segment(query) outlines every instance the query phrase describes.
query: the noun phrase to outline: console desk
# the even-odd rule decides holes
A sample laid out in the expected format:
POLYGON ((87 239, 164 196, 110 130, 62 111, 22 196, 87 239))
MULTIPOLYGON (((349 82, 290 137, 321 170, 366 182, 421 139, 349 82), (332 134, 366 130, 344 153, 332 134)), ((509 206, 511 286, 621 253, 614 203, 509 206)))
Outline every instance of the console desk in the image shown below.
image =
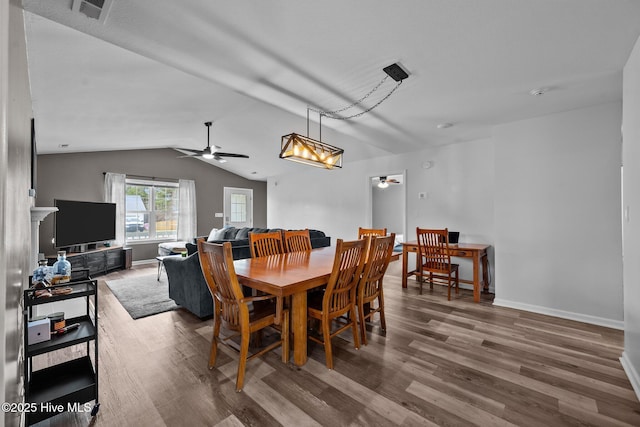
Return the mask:
MULTIPOLYGON (((454 257, 471 258, 473 262, 473 280, 458 279, 460 283, 473 284, 473 288, 474 302, 480 302, 480 265, 482 265, 483 274, 482 277, 483 291, 487 293, 489 288, 488 273, 488 266, 487 251, 490 246, 485 244, 461 243, 449 246, 450 256, 454 257)), ((417 241, 402 242, 402 287, 407 288, 407 277, 415 274, 419 264, 418 245, 417 241), (416 253, 416 270, 408 271, 408 253, 416 253)))

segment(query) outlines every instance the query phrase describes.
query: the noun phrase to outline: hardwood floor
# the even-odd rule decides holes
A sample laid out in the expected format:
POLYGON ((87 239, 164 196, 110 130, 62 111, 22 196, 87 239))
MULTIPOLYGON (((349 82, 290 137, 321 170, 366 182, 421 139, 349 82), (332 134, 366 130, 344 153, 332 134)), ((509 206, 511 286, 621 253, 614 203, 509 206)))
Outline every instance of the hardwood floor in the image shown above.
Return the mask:
POLYGON ((607 426, 640 426, 640 404, 618 360, 623 350, 623 332, 537 314, 492 306, 491 295, 483 295, 481 303, 473 304, 471 291, 461 290, 461 296, 447 302, 445 286, 430 291, 426 285, 421 296, 413 279, 405 291, 401 287, 399 263, 393 263, 385 279, 385 297, 388 332, 380 331, 377 316, 369 334, 369 345, 355 351, 349 331, 333 341, 335 370, 326 370, 322 346, 309 345, 309 362, 301 368, 281 363, 279 349, 247 364, 244 392, 234 392, 238 353, 222 345, 215 370, 207 368, 213 320, 202 321, 182 309, 133 321, 109 290, 103 280, 156 273, 155 263, 99 278, 100 352, 100 411, 93 421, 88 414, 63 414, 38 424, 45 426, 307 426, 472 425, 567 426, 582 425, 607 426))

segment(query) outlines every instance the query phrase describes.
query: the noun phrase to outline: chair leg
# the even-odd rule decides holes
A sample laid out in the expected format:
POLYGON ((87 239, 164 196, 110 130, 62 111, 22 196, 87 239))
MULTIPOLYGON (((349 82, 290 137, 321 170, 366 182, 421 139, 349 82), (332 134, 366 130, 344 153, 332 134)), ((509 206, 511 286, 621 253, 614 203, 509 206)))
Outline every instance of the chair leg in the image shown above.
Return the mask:
POLYGON ((448 278, 447 291, 448 289, 448 301, 452 300, 451 299, 451 294, 452 280, 451 273, 449 273, 448 278))
POLYGON ((359 322, 361 336, 363 345, 367 345, 366 329, 365 322, 366 321, 364 313, 364 304, 360 299, 358 302, 358 310, 359 314, 358 318, 359 322))
POLYGON ((455 282, 456 290, 456 294, 459 294, 459 270, 456 269, 455 276, 455 282))
POLYGON ((289 310, 285 309, 282 313, 283 318, 282 321, 281 331, 282 349, 282 359, 283 363, 288 363, 290 355, 290 343, 289 339, 290 335, 290 323, 289 310))
POLYGON ((386 322, 384 310, 384 299, 382 289, 380 289, 378 297, 378 304, 380 317, 381 329, 386 332, 386 322))
POLYGON ((322 329, 325 354, 327 368, 333 370, 333 363, 331 341, 330 325, 331 321, 327 319, 322 319, 322 329))
POLYGON ((356 316, 355 305, 352 305, 350 310, 352 318, 352 331, 353 335, 354 345, 356 349, 359 349, 360 347, 359 335, 357 325, 357 320, 356 316))
POLYGON ((250 336, 250 332, 247 330, 241 330, 241 341, 238 370, 237 372, 236 391, 238 392, 242 391, 244 379, 247 360, 250 336))
POLYGON ((209 366, 209 370, 214 368, 217 357, 217 346, 220 329, 220 317, 217 311, 214 316, 214 320, 213 333, 211 347, 208 368, 209 366))

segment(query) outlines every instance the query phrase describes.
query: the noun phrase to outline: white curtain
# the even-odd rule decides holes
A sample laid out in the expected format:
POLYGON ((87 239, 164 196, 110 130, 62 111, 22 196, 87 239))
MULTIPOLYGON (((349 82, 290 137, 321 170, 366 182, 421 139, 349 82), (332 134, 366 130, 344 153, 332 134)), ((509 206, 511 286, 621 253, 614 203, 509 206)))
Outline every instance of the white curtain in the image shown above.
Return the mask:
POLYGON ((191 180, 185 180, 179 179, 179 207, 177 231, 177 240, 190 242, 197 234, 197 222, 196 199, 195 181, 191 180))
POLYGON ((108 172, 105 173, 104 190, 104 201, 107 202, 116 204, 116 237, 115 244, 122 246, 125 242, 125 203, 126 175, 122 174, 108 172))

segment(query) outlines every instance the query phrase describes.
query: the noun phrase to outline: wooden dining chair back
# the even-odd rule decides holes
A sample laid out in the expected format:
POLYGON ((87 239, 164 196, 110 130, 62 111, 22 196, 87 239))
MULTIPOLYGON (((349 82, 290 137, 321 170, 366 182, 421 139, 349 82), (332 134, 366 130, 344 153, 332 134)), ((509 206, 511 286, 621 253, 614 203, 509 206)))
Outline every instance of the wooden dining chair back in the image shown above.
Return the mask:
POLYGON ((294 252, 309 251, 312 249, 310 236, 308 229, 303 230, 284 230, 284 245, 286 252, 294 252))
POLYGON ((356 300, 358 311, 361 336, 363 345, 367 345, 366 328, 365 324, 367 319, 371 320, 375 313, 379 313, 381 330, 386 331, 386 323, 384 309, 383 280, 392 255, 395 239, 395 232, 390 235, 383 237, 371 237, 365 267, 357 288, 357 296, 356 300))
POLYGON ((446 280, 448 290, 448 300, 451 300, 451 288, 455 283, 456 295, 459 291, 458 264, 452 264, 450 255, 448 235, 448 229, 424 229, 417 227, 418 255, 418 262, 416 274, 420 283, 420 292, 422 292, 422 286, 425 276, 428 276, 431 289, 433 288, 434 279, 439 280, 446 280))
POLYGON ((203 274, 214 301, 214 322, 213 335, 209 359, 209 368, 213 370, 216 360, 218 342, 225 342, 231 338, 240 335, 240 353, 236 383, 236 391, 241 391, 243 387, 246 362, 282 345, 282 362, 287 363, 289 359, 289 319, 287 310, 279 310, 275 295, 266 295, 245 297, 236 275, 233 263, 232 248, 230 241, 220 244, 208 243, 201 239, 198 243, 198 251, 203 274), (251 334, 261 330, 266 327, 280 325, 280 340, 274 342, 251 355, 248 353, 251 334), (221 326, 236 332, 223 339, 219 339, 221 326))
POLYGON ((256 233, 250 232, 249 235, 250 250, 252 258, 260 257, 284 253, 282 235, 282 231, 272 231, 274 232, 256 233))
POLYGON ((370 228, 370 229, 359 227, 358 234, 358 239, 362 239, 368 236, 375 236, 373 237, 382 236, 386 236, 387 234, 387 228, 377 229, 370 228))
POLYGON ((337 240, 336 251, 332 271, 324 294, 316 293, 310 297, 308 305, 308 314, 310 318, 319 320, 322 334, 320 338, 309 334, 309 339, 324 345, 327 368, 333 369, 333 363, 331 339, 349 328, 352 330, 355 349, 359 348, 359 342, 355 302, 356 298, 356 288, 364 267, 366 247, 369 243, 370 237, 365 240, 360 240, 345 242, 341 239, 337 240), (337 329, 332 330, 332 324, 335 319, 341 322, 337 329))

